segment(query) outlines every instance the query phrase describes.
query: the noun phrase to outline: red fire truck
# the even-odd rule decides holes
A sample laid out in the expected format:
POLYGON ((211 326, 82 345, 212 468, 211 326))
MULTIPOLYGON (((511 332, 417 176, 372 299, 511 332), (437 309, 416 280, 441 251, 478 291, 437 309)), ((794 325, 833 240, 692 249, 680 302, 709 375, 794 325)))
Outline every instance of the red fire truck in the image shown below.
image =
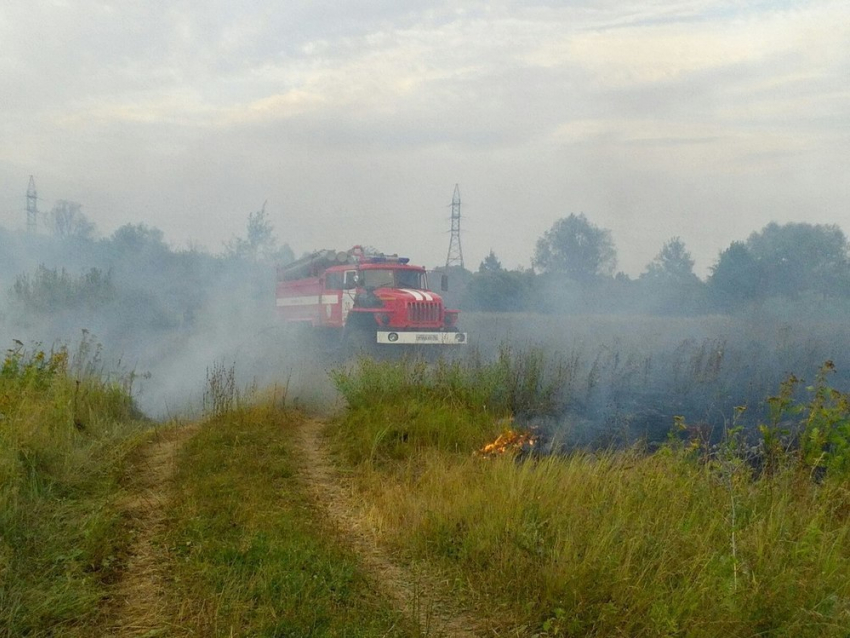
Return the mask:
MULTIPOLYGON (((422 267, 409 264, 409 259, 395 255, 366 254, 360 245, 341 253, 322 249, 277 270, 276 305, 280 318, 288 324, 307 326, 316 334, 323 334, 333 343, 341 343, 347 350, 365 350, 375 347, 386 348, 417 345, 454 346, 465 344, 468 336, 457 329, 458 311, 445 308, 441 296, 429 289, 426 270, 422 267)), ((441 289, 446 290, 446 279, 443 275, 441 289)))

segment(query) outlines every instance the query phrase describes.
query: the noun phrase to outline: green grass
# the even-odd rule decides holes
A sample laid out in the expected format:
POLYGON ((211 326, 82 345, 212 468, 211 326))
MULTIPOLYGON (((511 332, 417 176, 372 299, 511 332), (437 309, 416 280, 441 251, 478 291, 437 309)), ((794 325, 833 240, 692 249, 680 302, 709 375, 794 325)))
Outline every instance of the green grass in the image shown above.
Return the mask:
POLYGON ((850 540, 847 517, 850 512, 850 491, 838 481, 816 485, 805 475, 788 469, 762 482, 736 476, 731 489, 722 476, 675 455, 644 456, 626 453, 533 460, 458 458, 435 453, 421 458, 415 467, 393 474, 368 472, 362 479, 364 496, 381 515, 376 524, 386 531, 389 545, 415 559, 436 562, 462 587, 461 593, 484 610, 495 605, 510 619, 509 625, 524 625, 554 635, 812 635, 845 635, 850 609, 850 540))
MULTIPOLYGON (((831 364, 824 366, 805 404, 798 403, 790 380, 770 402, 772 419, 762 430, 760 466, 735 429, 717 451, 672 441, 652 456, 635 449, 537 458, 485 457, 473 454, 522 414, 548 414, 575 386, 570 367, 547 361, 540 352, 518 353, 506 349, 495 359, 435 363, 362 361, 333 375, 350 408, 331 425, 333 440, 388 554, 440 571, 458 599, 477 611, 498 635, 549 636, 845 636, 850 625, 850 490, 847 481, 850 398, 827 385, 831 364), (785 429, 791 417, 799 424, 796 448, 785 429)), ((156 539, 166 551, 163 635, 256 636, 410 636, 420 630, 384 600, 299 478, 292 439, 300 414, 284 409, 281 397, 241 396, 229 370, 213 368, 206 400, 207 419, 180 451, 167 507, 167 526, 156 539)), ((25 352, 19 348, 8 353, 0 377, 0 636, 86 636, 113 621, 114 606, 104 606, 123 570, 133 542, 131 526, 119 509, 134 451, 148 438, 149 424, 140 421, 126 388, 106 380, 89 367, 71 365, 66 350, 25 352)))
POLYGON ((538 349, 522 353, 503 347, 494 361, 485 361, 475 356, 463 360, 445 361, 429 364, 421 360, 381 361, 363 358, 352 368, 335 370, 332 376, 348 407, 339 440, 345 441, 339 448, 349 462, 356 463, 404 459, 430 448, 463 452, 480 447, 499 433, 514 414, 538 415, 557 409, 559 399, 570 388, 570 368, 559 362, 552 366, 538 349))
POLYGON ((271 400, 238 406, 212 417, 184 448, 180 456, 165 543, 173 559, 173 599, 183 601, 175 612, 174 625, 190 635, 221 636, 400 636, 415 635, 386 602, 375 597, 372 584, 364 577, 352 552, 335 540, 335 533, 324 520, 319 506, 310 499, 296 474, 289 440, 299 414, 286 412, 271 400))
MULTIPOLYGON (((335 443, 357 478, 362 500, 369 503, 371 519, 390 551, 441 568, 459 596, 482 613, 498 631, 541 636, 755 636, 845 636, 850 622, 850 494, 844 474, 830 471, 821 481, 805 455, 792 451, 772 460, 768 472, 755 473, 732 438, 719 454, 698 453, 681 444, 670 444, 652 456, 635 450, 572 454, 538 459, 484 458, 473 454, 482 439, 500 428, 505 415, 487 413, 481 405, 452 401, 433 393, 435 372, 424 372, 385 392, 378 381, 399 371, 388 363, 381 373, 364 366, 339 387, 356 399, 333 428, 335 443), (375 434, 390 426, 397 432, 393 444, 375 434), (362 453, 371 437, 371 456, 362 453), (455 434, 434 434, 440 427, 455 434)), ((846 423, 846 401, 830 399, 826 407, 813 401, 820 422, 846 423)), ((481 383, 474 374, 456 380, 473 392, 481 383)))
POLYGON ((85 635, 98 620, 101 600, 119 573, 126 544, 123 534, 126 525, 115 502, 126 458, 139 440, 138 435, 147 425, 138 421, 138 414, 123 387, 70 365, 66 349, 28 352, 21 346, 7 352, 0 374, 0 636, 85 635))

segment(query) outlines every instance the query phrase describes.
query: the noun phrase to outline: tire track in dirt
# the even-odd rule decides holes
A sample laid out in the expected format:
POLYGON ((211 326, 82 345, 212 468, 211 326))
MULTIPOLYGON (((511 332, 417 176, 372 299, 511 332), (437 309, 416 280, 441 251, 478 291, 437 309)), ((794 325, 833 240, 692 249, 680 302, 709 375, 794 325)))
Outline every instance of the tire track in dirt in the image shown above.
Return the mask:
POLYGON ((335 469, 321 435, 325 425, 322 421, 306 419, 297 427, 294 439, 295 457, 299 463, 299 472, 315 501, 324 507, 331 521, 342 537, 357 553, 365 570, 377 583, 382 593, 392 601, 395 607, 416 623, 424 635, 464 638, 483 635, 483 629, 475 618, 459 609, 447 598, 448 586, 424 570, 414 572, 394 562, 380 547, 377 540, 357 514, 358 509, 351 491, 335 469))
POLYGON ((152 441, 142 447, 138 457, 131 464, 129 476, 129 491, 120 508, 130 520, 134 537, 122 576, 115 586, 109 616, 109 626, 103 635, 118 638, 167 635, 169 626, 168 600, 166 594, 165 567, 168 562, 167 550, 154 541, 164 530, 166 522, 165 507, 169 494, 168 484, 174 474, 177 454, 182 444, 198 430, 197 425, 156 430, 152 441))

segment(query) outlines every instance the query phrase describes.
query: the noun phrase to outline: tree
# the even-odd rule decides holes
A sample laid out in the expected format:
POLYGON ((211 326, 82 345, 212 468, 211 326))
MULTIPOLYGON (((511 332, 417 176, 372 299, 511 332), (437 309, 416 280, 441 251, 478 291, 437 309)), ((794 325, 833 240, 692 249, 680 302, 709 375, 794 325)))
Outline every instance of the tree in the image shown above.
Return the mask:
POLYGON ((646 271, 640 276, 642 280, 654 281, 667 284, 686 284, 693 283, 698 279, 693 271, 694 261, 680 237, 674 237, 664 244, 660 252, 647 266, 646 271))
POLYGON ((847 295, 850 272, 848 261, 848 243, 841 229, 834 225, 815 225, 804 223, 792 223, 781 225, 771 222, 760 231, 752 233, 746 242, 735 242, 720 254, 718 261, 712 269, 709 285, 720 301, 731 304, 775 296, 795 298, 806 292, 815 292, 825 295, 847 295))
POLYGON ((479 266, 478 273, 497 273, 503 270, 501 263, 496 256, 493 250, 491 249, 488 255, 484 259, 479 266))
POLYGON ((645 311, 666 314, 690 314, 703 311, 706 305, 705 292, 705 285, 693 271, 694 261, 681 238, 675 237, 664 244, 655 258, 648 264, 645 272, 638 279, 638 290, 641 297, 635 300, 645 311))
POLYGON ((163 231, 157 228, 148 226, 144 224, 126 224, 115 230, 111 238, 112 243, 119 254, 123 252, 134 253, 142 252, 144 250, 149 250, 157 252, 167 251, 168 248, 165 243, 163 231))
POLYGON ((616 250, 609 230, 600 228, 589 222, 583 214, 578 215, 572 214, 568 217, 560 219, 537 241, 533 264, 545 272, 565 274, 571 278, 581 282, 586 282, 600 276, 611 276, 616 268, 616 250))
POLYGON ((712 273, 708 281, 709 286, 716 299, 721 305, 734 306, 744 302, 757 299, 763 291, 762 281, 763 275, 761 266, 755 258, 750 250, 744 242, 735 241, 726 250, 722 251, 716 264, 711 268, 712 273))
POLYGON ((498 312, 527 310, 534 307, 536 291, 534 273, 530 271, 486 270, 479 269, 479 272, 473 275, 464 289, 462 301, 462 306, 466 309, 498 312))
POLYGON ((271 264, 283 265, 292 262, 295 258, 293 251, 286 242, 278 248, 273 226, 267 216, 265 201, 261 209, 249 214, 247 224, 245 237, 235 237, 225 243, 226 256, 232 259, 264 268, 271 264))
POLYGON ((765 294, 772 295, 796 296, 805 291, 815 291, 826 294, 840 287, 847 278, 848 262, 848 243, 841 229, 835 225, 814 225, 806 223, 790 223, 782 225, 770 223, 759 232, 751 234, 746 243, 754 258, 761 266, 764 275, 765 294))
POLYGON ((92 239, 94 232, 95 225, 81 212, 81 204, 65 200, 58 200, 48 215, 48 222, 55 236, 64 239, 74 238, 83 239, 92 239))
POLYGON ((235 237, 226 244, 227 253, 233 257, 258 261, 277 261, 283 263, 291 261, 294 256, 289 246, 285 244, 278 250, 273 227, 267 217, 265 201, 260 211, 249 213, 245 238, 235 237))

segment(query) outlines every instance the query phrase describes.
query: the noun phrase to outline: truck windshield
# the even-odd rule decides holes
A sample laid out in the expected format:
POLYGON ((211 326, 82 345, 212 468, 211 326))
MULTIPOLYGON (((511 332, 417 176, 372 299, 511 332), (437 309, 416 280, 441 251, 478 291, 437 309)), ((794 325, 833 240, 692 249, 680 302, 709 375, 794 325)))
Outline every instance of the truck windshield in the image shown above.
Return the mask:
POLYGON ((360 271, 363 282, 363 286, 367 288, 396 288, 427 289, 427 282, 425 273, 415 270, 389 269, 370 269, 360 271))

